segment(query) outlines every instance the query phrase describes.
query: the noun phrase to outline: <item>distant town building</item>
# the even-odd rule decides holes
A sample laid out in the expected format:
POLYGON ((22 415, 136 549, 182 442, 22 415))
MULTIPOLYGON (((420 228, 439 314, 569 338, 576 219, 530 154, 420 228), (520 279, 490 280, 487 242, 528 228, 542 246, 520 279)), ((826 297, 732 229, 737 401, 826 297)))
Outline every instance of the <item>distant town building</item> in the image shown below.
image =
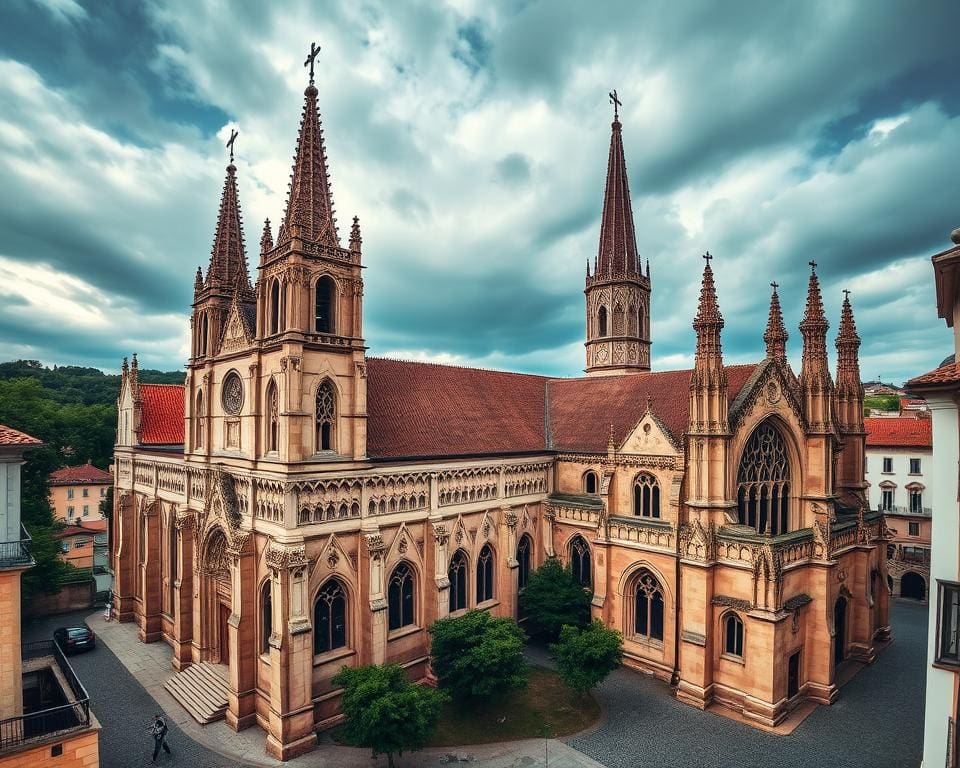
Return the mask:
POLYGON ((51 473, 49 481, 50 489, 50 502, 54 509, 56 519, 67 523, 100 521, 104 519, 100 511, 100 504, 113 482, 112 473, 99 469, 89 462, 83 465, 64 467, 51 473))
POLYGON ((901 397, 900 400, 900 416, 904 417, 925 418, 929 418, 929 410, 927 406, 926 401, 922 399, 901 397))
MULTIPOLYGON (((960 462, 960 426, 958 422, 958 397, 960 393, 960 369, 950 356, 941 366, 908 382, 908 390, 925 398, 932 416, 933 452, 925 503, 935 510, 932 522, 930 572, 930 599, 923 763, 927 768, 956 767, 959 743, 957 734, 958 697, 957 692, 960 683, 960 505, 958 501, 958 466, 960 462)), ((938 314, 954 332, 955 353, 960 351, 960 268, 960 228, 951 235, 954 246, 932 257, 934 271, 938 314)))
POLYGON ((893 596, 926 600, 929 592, 929 573, 932 511, 927 486, 932 468, 932 423, 929 418, 899 417, 895 418, 866 418, 866 478, 869 483, 869 496, 871 508, 882 510, 893 538, 888 545, 888 584, 893 596))
POLYGON ((0 424, 0 768, 53 768, 57 766, 98 766, 98 725, 91 711, 86 691, 64 656, 51 640, 21 645, 21 574, 35 564, 30 548, 30 537, 20 521, 20 469, 26 451, 40 444, 40 440, 0 424))
POLYGON ((61 544, 61 558, 67 562, 79 568, 92 568, 99 566, 104 568, 108 567, 107 526, 107 521, 102 519, 89 522, 78 522, 78 524, 66 526, 56 534, 61 544))

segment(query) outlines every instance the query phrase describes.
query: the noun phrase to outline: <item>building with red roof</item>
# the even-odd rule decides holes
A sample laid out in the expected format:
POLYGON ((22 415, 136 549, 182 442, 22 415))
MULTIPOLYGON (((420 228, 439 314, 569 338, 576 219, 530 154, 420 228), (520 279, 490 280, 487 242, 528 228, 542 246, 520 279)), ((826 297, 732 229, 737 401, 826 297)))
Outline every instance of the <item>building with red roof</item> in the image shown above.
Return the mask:
POLYGON ((50 500, 57 520, 72 523, 80 521, 87 523, 104 519, 99 505, 107 495, 107 490, 113 483, 113 474, 94 466, 89 462, 85 464, 59 468, 51 473, 49 480, 50 490, 50 500))
POLYGON ((513 618, 532 569, 558 556, 591 595, 593 616, 624 633, 625 663, 674 683, 677 698, 701 709, 715 705, 750 723, 775 726, 804 701, 832 703, 849 665, 871 662, 889 631, 883 517, 865 498, 863 404, 856 328, 849 296, 842 301, 834 376, 828 356, 827 322, 815 263, 806 288, 800 371, 787 360, 788 336, 775 283, 766 327, 754 329, 763 359, 744 365, 726 365, 721 348, 724 325, 711 255, 705 253, 698 305, 690 308, 697 340, 688 370, 651 371, 650 305, 654 288, 649 264, 640 264, 619 117, 613 119, 598 247, 585 276, 585 376, 562 378, 368 357, 363 336, 363 244, 358 217, 342 244, 335 217, 314 84, 307 86, 286 212, 277 226, 263 224, 255 281, 251 281, 239 203, 237 167, 228 165, 209 262, 195 273, 190 351, 183 387, 157 387, 139 382, 138 362, 124 363, 119 396, 114 527, 115 610, 121 621, 136 621, 141 640, 168 642, 177 674, 167 688, 201 722, 222 715, 230 727, 262 726, 270 755, 286 760, 314 747, 316 731, 337 722, 340 698, 330 679, 345 665, 398 662, 414 677, 428 676, 430 624, 474 608, 513 618), (195 667, 204 662, 229 665, 226 687, 212 711, 197 711, 195 667))

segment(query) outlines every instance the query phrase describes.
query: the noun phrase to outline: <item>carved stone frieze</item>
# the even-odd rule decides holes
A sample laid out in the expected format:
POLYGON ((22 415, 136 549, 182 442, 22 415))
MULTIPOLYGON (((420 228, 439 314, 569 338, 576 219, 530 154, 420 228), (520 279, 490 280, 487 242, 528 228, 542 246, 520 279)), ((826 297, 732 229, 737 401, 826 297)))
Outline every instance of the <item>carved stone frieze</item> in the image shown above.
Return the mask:
POLYGON ((297 545, 282 544, 275 542, 270 542, 265 557, 268 567, 276 570, 293 569, 306 567, 308 563, 305 552, 305 545, 301 544, 297 545))

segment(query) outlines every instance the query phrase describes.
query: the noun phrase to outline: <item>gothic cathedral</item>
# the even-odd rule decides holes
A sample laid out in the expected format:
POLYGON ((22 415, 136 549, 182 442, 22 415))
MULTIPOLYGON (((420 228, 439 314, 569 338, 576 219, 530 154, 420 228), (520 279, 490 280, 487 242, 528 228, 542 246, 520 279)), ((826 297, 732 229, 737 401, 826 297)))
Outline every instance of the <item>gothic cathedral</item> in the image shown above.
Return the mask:
POLYGON ((670 682, 678 699, 700 709, 718 703, 759 725, 774 726, 802 701, 830 704, 838 694, 838 669, 871 661, 889 632, 885 525, 864 498, 864 434, 857 334, 848 297, 840 317, 835 380, 828 365, 827 321, 813 264, 802 324, 803 361, 798 377, 787 362, 787 340, 776 287, 772 293, 763 360, 749 365, 724 365, 721 344, 723 322, 708 253, 695 318, 696 346, 693 370, 652 372, 650 362, 651 273, 638 256, 619 118, 613 121, 598 254, 586 274, 586 378, 548 377, 367 357, 362 328, 362 237, 356 216, 344 248, 337 227, 315 88, 307 87, 286 211, 275 233, 265 222, 255 283, 249 275, 234 161, 227 167, 210 264, 196 274, 190 358, 183 387, 140 383, 136 359, 124 363, 119 405, 112 540, 116 615, 137 625, 142 642, 164 641, 172 650, 172 693, 185 675, 215 675, 223 697, 197 719, 224 717, 232 729, 263 728, 267 753, 285 760, 315 747, 315 731, 338 722, 338 692, 329 681, 343 665, 399 662, 417 679, 429 676, 429 626, 438 618, 477 608, 513 617, 530 572, 549 557, 559 557, 593 595, 593 615, 624 634, 626 664, 670 682))

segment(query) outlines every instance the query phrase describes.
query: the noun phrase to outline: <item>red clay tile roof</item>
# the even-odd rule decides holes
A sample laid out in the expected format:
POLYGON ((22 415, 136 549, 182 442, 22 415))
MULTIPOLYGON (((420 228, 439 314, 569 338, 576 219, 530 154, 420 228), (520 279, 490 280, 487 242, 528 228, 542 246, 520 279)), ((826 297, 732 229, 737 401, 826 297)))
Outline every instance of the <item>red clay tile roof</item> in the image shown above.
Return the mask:
MULTIPOLYGON (((645 413, 649 394, 654 414, 678 441, 688 425, 690 370, 572 379, 551 379, 539 376, 425 363, 368 358, 368 455, 373 458, 390 458, 531 452, 550 450, 605 452, 612 422, 615 442, 620 445, 645 413)), ((728 394, 732 402, 757 368, 753 365, 728 366, 728 394)))
POLYGON ((139 386, 142 408, 139 441, 141 445, 182 445, 184 441, 184 385, 143 384, 139 386))
POLYGON ((930 448, 932 444, 932 423, 930 419, 909 417, 901 418, 897 417, 885 418, 864 418, 865 429, 867 433, 866 446, 901 447, 921 447, 930 448))
POLYGON ((85 534, 93 535, 106 532, 107 528, 107 524, 106 520, 97 520, 82 523, 84 525, 67 525, 54 535, 58 538, 64 538, 70 536, 85 534))
POLYGON ((960 384, 960 370, 955 363, 951 362, 941 366, 929 372, 908 381, 905 385, 908 389, 941 387, 945 385, 949 385, 960 384))
MULTIPOLYGON (((688 425, 690 370, 684 370, 549 381, 550 423, 553 449, 568 451, 602 452, 606 450, 612 424, 615 445, 620 445, 644 415, 649 395, 653 414, 679 443, 688 425)), ((756 370, 756 364, 727 366, 729 401, 733 401, 756 370)))
POLYGON ((50 485, 102 484, 112 484, 113 476, 108 472, 100 469, 88 463, 83 465, 59 468, 50 474, 50 485))
POLYGON ((544 386, 547 377, 418 362, 367 358, 368 414, 367 452, 371 458, 385 458, 510 453, 545 450, 544 411, 544 386))
POLYGON ((0 445, 41 445, 42 441, 27 434, 2 424, 0 424, 0 445))

